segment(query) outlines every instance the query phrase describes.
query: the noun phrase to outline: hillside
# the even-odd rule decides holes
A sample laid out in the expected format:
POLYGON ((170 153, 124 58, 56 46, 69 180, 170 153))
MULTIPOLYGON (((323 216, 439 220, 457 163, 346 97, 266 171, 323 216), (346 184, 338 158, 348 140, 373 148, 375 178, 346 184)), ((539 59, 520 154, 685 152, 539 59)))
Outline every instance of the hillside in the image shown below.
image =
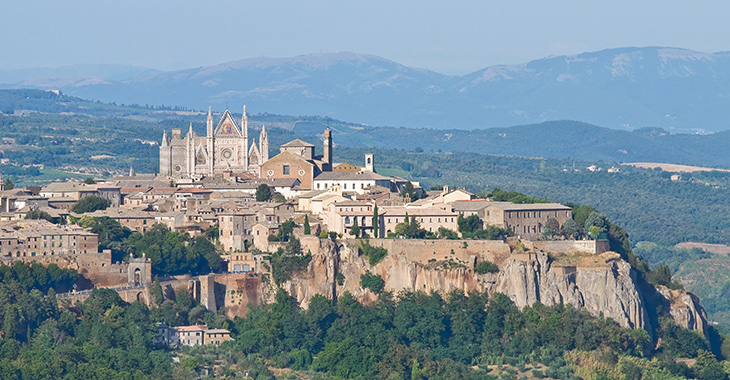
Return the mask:
MULTIPOLYGON (((253 113, 248 116, 253 129, 260 129, 262 124, 267 124, 272 134, 272 146, 290 140, 292 136, 302 137, 319 146, 322 130, 328 125, 335 131, 335 144, 340 146, 414 150, 436 152, 466 152, 529 157, 570 158, 590 161, 629 162, 652 162, 721 167, 730 167, 730 151, 725 148, 730 142, 730 131, 707 135, 689 134, 672 134, 660 128, 646 128, 633 131, 621 131, 570 120, 556 121, 502 128, 476 129, 475 130, 377 127, 316 116, 292 116, 263 113, 253 113)), ((109 104, 90 101, 60 93, 27 89, 23 90, 0 90, 0 117, 17 125, 36 126, 40 124, 64 125, 66 115, 88 119, 88 123, 120 132, 118 125, 126 123, 147 123, 147 127, 133 128, 137 138, 153 141, 159 140, 163 128, 187 128, 190 122, 198 135, 204 133, 205 112, 178 106, 151 107, 147 106, 109 104)), ((31 134, 32 128, 4 132, 3 137, 14 137, 18 134, 31 134)))
POLYGON ((109 102, 160 105, 172 104, 194 108, 211 105, 220 112, 228 105, 247 103, 250 108, 272 113, 291 114, 311 114, 378 125, 456 129, 474 129, 536 123, 553 120, 578 120, 615 129, 633 129, 650 126, 667 128, 673 131, 718 131, 728 129, 730 99, 725 95, 730 79, 730 53, 705 53, 675 48, 653 47, 628 47, 566 56, 549 57, 521 64, 493 66, 462 76, 449 76, 426 70, 408 67, 380 57, 346 52, 316 54, 285 58, 252 58, 209 66, 169 72, 141 74, 133 78, 123 79, 88 74, 87 78, 69 75, 67 70, 59 70, 56 75, 28 73, 23 80, 7 83, 6 88, 58 88, 69 94, 109 102))

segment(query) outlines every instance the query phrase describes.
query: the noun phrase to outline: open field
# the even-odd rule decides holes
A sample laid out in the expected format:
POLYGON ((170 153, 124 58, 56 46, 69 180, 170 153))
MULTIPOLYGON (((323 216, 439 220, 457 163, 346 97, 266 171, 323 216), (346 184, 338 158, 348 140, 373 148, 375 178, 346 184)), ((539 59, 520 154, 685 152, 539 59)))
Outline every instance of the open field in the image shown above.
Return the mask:
POLYGON ((730 170, 726 169, 722 169, 706 167, 683 165, 672 164, 662 163, 640 162, 633 163, 624 163, 621 165, 631 166, 639 168, 648 169, 660 168, 662 171, 682 173, 683 172, 715 171, 730 172, 730 170))
POLYGON ((687 249, 698 248, 711 253, 726 256, 730 255, 730 246, 722 244, 715 244, 692 242, 684 242, 676 245, 677 247, 687 249))

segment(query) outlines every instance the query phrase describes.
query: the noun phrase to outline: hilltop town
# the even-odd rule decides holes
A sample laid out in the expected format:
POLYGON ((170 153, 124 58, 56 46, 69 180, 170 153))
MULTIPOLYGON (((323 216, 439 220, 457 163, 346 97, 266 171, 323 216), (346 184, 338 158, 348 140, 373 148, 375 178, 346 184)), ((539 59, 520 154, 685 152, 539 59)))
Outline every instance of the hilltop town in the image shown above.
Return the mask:
MULTIPOLYGON (((190 129, 184 137, 178 128, 162 134, 159 174, 136 174, 132 168, 128 175, 101 179, 50 183, 42 187, 0 190, 0 262, 9 265, 16 261, 37 262, 76 270, 89 281, 85 289, 75 289, 59 296, 82 301, 92 288, 113 288, 126 300, 150 303, 153 283, 159 285, 167 295, 186 291, 209 310, 225 312, 229 317, 244 315, 251 306, 272 302, 277 287, 285 288, 304 308, 317 293, 333 299, 348 291, 364 302, 373 302, 383 289, 446 292, 454 289, 507 294, 518 305, 570 303, 596 314, 608 315, 625 327, 652 329, 646 309, 647 299, 638 291, 632 270, 607 239, 608 221, 596 211, 576 222, 573 207, 526 198, 518 203, 492 199, 480 199, 466 190, 447 187, 430 191, 406 179, 378 174, 375 155, 365 153, 362 163, 335 162, 335 137, 329 128, 323 131, 323 151, 319 155, 315 146, 297 139, 279 146, 279 153, 270 158, 265 126, 261 131, 258 143, 248 141, 248 123, 245 108, 240 123, 226 110, 216 125, 210 110, 207 119, 207 136, 198 136, 190 129), (198 247, 199 237, 215 247, 214 265, 171 268, 152 249, 123 250, 98 233, 101 220, 143 235, 151 231, 186 236, 183 244, 198 247), (374 286, 363 280, 365 275, 376 281, 374 286), (609 284, 596 289, 594 281, 609 284)), ((672 312, 681 326, 707 333, 707 320, 697 301, 691 298, 672 312)), ((174 327, 160 329, 162 342, 181 342, 180 336, 170 337, 174 327)))

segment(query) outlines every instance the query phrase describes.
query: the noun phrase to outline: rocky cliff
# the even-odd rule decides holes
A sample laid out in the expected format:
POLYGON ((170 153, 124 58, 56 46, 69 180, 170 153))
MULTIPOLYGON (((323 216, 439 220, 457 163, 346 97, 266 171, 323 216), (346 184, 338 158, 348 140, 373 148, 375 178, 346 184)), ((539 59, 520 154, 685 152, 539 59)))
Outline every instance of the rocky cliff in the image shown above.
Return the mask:
MULTIPOLYGON (((520 308, 538 302, 548 305, 564 303, 585 309, 592 314, 609 317, 626 327, 651 329, 644 298, 637 288, 635 272, 628 263, 620 259, 617 254, 608 252, 600 255, 588 255, 575 252, 558 254, 541 251, 527 252, 517 251, 505 243, 497 242, 471 243, 471 248, 458 241, 419 242, 415 241, 374 240, 370 243, 388 248, 389 253, 382 261, 373 266, 369 265, 367 257, 361 256, 356 241, 335 242, 317 239, 303 242, 314 255, 306 271, 295 275, 282 286, 305 307, 314 294, 321 294, 333 299, 347 290, 364 304, 377 300, 377 295, 360 287, 360 276, 367 271, 380 276, 385 280, 385 289, 396 293, 403 290, 447 293, 453 289, 493 293, 499 292, 507 294, 520 308), (500 267, 497 273, 477 274, 473 268, 480 260, 490 260, 500 267), (343 281, 337 284, 338 273, 343 281)), ((707 333, 707 322, 704 312, 694 296, 685 292, 664 295, 672 301, 671 314, 680 326, 707 333)))

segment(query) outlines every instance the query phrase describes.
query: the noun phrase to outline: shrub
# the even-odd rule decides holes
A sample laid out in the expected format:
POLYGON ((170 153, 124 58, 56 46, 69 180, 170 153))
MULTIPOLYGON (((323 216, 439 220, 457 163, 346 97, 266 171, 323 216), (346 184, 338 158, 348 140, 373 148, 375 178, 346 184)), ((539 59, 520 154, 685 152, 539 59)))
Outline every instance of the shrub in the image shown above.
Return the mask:
POLYGON ((99 210, 103 210, 107 208, 111 205, 111 201, 101 197, 93 195, 89 195, 81 199, 72 206, 71 211, 77 213, 84 213, 91 212, 99 210))
POLYGON ((360 282, 361 288, 365 289, 369 289, 376 294, 380 294, 384 288, 385 282, 381 276, 372 274, 370 271, 366 271, 366 273, 362 274, 360 282))
POLYGON ((373 266, 380 262, 388 253, 387 249, 380 247, 374 247, 369 244, 369 241, 365 241, 360 243, 360 249, 362 252, 362 254, 368 257, 370 266, 373 266))
POLYGON ((478 263, 475 268, 475 272, 479 274, 494 273, 498 272, 500 270, 499 269, 496 264, 493 263, 487 260, 483 260, 478 263))

